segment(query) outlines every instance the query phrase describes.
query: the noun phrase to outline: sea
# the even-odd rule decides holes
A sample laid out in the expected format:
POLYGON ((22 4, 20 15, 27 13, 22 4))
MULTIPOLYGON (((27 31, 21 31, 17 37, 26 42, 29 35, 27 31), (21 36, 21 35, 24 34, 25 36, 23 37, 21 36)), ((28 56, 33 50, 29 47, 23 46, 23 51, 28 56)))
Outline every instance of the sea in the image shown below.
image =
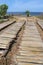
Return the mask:
MULTIPOLYGON (((26 13, 24 12, 7 12, 7 14, 12 15, 21 15, 26 16, 26 13)), ((30 12, 30 16, 38 16, 43 14, 43 12, 30 12)))

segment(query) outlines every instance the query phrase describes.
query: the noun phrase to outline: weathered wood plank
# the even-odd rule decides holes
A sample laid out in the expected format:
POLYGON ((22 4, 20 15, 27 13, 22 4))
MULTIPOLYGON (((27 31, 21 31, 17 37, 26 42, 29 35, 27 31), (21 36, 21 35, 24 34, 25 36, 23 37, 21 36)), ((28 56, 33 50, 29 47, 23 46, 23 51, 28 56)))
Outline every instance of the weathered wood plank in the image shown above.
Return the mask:
POLYGON ((43 21, 39 21, 37 22, 38 24, 41 28, 43 31, 43 21))
POLYGON ((16 22, 14 21, 10 21, 2 23, 0 25, 0 31, 5 28, 14 23, 16 22))

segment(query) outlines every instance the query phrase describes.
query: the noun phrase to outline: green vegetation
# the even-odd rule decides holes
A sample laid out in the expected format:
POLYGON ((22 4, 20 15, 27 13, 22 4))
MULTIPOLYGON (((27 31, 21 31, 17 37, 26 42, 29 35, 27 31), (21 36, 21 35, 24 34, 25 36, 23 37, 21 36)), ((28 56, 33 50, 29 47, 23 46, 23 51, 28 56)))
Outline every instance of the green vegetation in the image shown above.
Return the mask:
POLYGON ((6 19, 6 15, 8 7, 6 4, 2 4, 1 6, 0 4, 0 23, 1 23, 6 21, 5 17, 6 19))
POLYGON ((8 21, 8 19, 0 19, 0 23, 2 23, 8 21))
POLYGON ((2 4, 1 6, 0 4, 0 16, 5 16, 7 11, 8 7, 6 4, 2 4))
POLYGON ((28 18, 30 14, 30 13, 27 9, 26 14, 28 18))

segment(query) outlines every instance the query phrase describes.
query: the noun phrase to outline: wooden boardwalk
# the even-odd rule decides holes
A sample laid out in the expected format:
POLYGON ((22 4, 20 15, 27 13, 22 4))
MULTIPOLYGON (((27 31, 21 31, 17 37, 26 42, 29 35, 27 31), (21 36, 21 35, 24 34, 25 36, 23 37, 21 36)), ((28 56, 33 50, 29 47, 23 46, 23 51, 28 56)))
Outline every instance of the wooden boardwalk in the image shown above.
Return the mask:
MULTIPOLYGON (((36 26, 34 22, 27 22, 23 21, 25 22, 17 22, 12 24, 3 30, 4 29, 1 30, 0 35, 0 65, 43 65, 43 44, 42 40, 40 36, 40 33, 38 31, 36 26), (3 61, 3 62, 2 63, 2 61, 3 61)), ((0 26, 0 28, 1 28, 1 27, 0 26)))
MULTIPOLYGON (((9 26, 5 29, 0 32, 0 64, 2 64, 3 65, 1 60, 2 60, 4 56, 5 60, 8 53, 9 53, 11 48, 14 43, 15 41, 16 43, 16 39, 19 35, 19 31, 20 32, 25 23, 26 22, 18 22, 14 23, 9 26)), ((5 63, 6 59, 4 62, 5 63)), ((4 65, 5 65, 6 64, 4 64, 4 65)))
MULTIPOLYGON (((13 60, 16 58, 16 62, 14 62, 18 65, 43 65, 43 43, 41 39, 40 35, 36 27, 34 22, 30 23, 32 22, 26 22, 24 33, 22 36, 22 39, 18 49, 18 51, 15 56, 17 56, 12 58, 14 59, 13 60)), ((12 65, 14 65, 13 63, 12 65)))

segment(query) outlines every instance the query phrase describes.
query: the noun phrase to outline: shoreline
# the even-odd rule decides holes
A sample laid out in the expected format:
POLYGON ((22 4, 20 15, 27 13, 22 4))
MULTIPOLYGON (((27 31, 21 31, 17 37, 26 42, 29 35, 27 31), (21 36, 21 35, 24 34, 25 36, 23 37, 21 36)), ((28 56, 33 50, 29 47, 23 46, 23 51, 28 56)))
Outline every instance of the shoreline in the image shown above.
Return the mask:
MULTIPOLYGON (((26 13, 24 12, 7 12, 8 15, 16 16, 20 16, 23 15, 21 16, 26 16, 26 13)), ((30 12, 30 15, 33 16, 40 16, 43 12, 30 12)))

